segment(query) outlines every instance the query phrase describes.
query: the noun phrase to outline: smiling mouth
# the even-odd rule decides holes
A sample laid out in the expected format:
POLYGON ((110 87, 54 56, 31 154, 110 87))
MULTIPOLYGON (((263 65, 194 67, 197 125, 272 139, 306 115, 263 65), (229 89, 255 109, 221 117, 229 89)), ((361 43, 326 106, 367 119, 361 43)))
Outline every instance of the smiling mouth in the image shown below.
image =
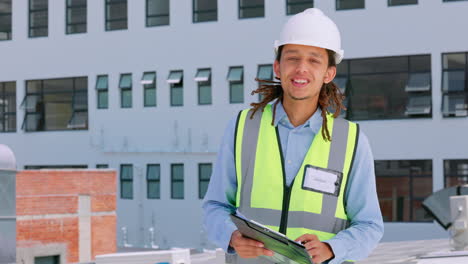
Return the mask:
POLYGON ((310 81, 306 79, 296 78, 291 80, 294 86, 301 87, 307 85, 310 81))

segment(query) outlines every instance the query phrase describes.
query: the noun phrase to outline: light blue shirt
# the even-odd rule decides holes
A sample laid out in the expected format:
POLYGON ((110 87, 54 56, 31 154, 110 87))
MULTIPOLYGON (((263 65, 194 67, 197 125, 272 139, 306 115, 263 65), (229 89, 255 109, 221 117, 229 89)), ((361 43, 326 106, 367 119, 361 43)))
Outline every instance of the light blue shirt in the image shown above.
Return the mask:
MULTIPOLYGON (((347 214, 350 219, 350 227, 340 232, 333 238, 326 241, 331 247, 336 256, 328 263, 332 264, 341 263, 346 260, 359 260, 367 257, 379 242, 383 234, 383 222, 376 192, 374 165, 373 157, 367 137, 361 131, 359 134, 354 163, 348 179, 348 183, 345 193, 345 206, 347 214)), ((236 200, 237 184, 234 159, 234 141, 236 118, 230 121, 225 132, 203 204, 204 216, 204 226, 208 234, 208 238, 229 253, 235 253, 229 244, 232 233, 237 229, 228 216, 236 210, 235 204, 236 200)), ((274 125, 278 127, 284 160, 286 178, 289 185, 297 174, 304 158, 315 136, 323 136, 318 132, 322 124, 321 110, 319 109, 302 125, 295 127, 291 124, 281 102, 277 106, 274 125)))

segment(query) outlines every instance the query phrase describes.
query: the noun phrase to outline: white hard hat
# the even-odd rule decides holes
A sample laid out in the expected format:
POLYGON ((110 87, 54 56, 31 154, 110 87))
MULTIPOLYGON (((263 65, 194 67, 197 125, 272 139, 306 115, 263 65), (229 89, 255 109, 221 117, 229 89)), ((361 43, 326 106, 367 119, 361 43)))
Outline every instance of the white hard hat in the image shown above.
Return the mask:
POLYGON ((297 44, 301 45, 314 46, 331 50, 335 52, 335 56, 336 64, 340 63, 343 58, 344 52, 341 48, 341 40, 340 33, 335 23, 319 9, 315 8, 310 8, 291 17, 283 27, 279 40, 276 40, 274 44, 275 52, 277 52, 279 46, 287 44, 297 44))

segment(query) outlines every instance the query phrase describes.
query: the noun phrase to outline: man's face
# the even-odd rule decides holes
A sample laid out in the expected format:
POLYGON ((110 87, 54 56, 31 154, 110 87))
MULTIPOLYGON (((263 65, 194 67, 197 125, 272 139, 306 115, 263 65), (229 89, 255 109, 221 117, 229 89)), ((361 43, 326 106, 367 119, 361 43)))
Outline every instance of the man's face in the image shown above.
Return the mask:
POLYGON ((323 84, 331 82, 336 74, 336 67, 328 67, 328 54, 325 49, 311 46, 288 44, 283 47, 280 61, 275 61, 274 66, 275 75, 280 78, 284 94, 284 100, 291 102, 303 100, 311 101, 318 100, 320 90, 323 84))

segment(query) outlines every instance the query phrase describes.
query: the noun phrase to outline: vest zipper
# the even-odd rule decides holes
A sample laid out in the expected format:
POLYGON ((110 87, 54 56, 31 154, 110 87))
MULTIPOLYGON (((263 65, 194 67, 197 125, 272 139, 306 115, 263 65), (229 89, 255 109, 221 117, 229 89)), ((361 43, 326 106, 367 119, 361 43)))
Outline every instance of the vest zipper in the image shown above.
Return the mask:
POLYGON ((290 206, 291 191, 294 181, 293 179, 293 181, 289 187, 286 185, 284 186, 283 199, 282 213, 280 225, 279 232, 285 235, 286 235, 288 218, 289 204, 290 206))
POLYGON ((282 169, 283 181, 283 200, 281 217, 279 229, 279 232, 285 235, 286 235, 288 218, 288 214, 291 195, 291 190, 294 183, 295 177, 293 180, 290 186, 287 185, 285 169, 284 164, 284 158, 283 156, 278 127, 275 128, 280 156, 282 169))

